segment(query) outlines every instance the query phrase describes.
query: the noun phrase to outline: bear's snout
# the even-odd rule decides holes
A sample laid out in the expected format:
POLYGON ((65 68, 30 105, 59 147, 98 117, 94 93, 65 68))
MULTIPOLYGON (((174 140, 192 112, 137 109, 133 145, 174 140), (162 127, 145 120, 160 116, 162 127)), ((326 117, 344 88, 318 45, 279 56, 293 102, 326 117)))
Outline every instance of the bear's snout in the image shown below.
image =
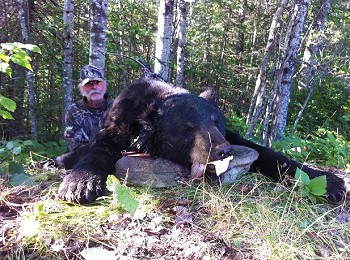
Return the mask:
POLYGON ((226 143, 218 145, 215 148, 215 152, 217 159, 221 159, 221 160, 226 158, 232 155, 232 148, 230 144, 229 143, 226 143))

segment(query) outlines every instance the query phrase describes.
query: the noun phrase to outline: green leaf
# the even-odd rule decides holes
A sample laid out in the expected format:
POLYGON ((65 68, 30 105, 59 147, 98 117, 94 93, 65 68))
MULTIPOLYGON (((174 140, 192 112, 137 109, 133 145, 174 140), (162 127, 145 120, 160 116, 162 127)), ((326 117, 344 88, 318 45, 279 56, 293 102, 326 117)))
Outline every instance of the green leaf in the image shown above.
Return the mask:
POLYGON ((34 215, 37 216, 44 216, 47 214, 44 211, 44 203, 40 202, 38 202, 35 206, 34 211, 34 215))
POLYGON ((36 45, 30 44, 25 44, 25 48, 30 51, 38 53, 42 53, 41 52, 40 48, 36 45))
POLYGON ((305 172, 298 168, 297 168, 294 179, 298 181, 299 179, 303 184, 308 185, 309 185, 310 181, 310 180, 309 176, 305 172))
POLYGON ((117 185, 115 191, 117 195, 117 199, 120 204, 128 210, 131 215, 134 215, 139 204, 140 203, 136 200, 134 198, 130 190, 127 186, 121 185, 117 185))
POLYGON ((25 44, 18 42, 14 42, 14 44, 17 50, 18 49, 24 49, 25 48, 25 44))
POLYGON ((112 192, 116 195, 116 198, 119 203, 133 216, 135 212, 139 204, 140 203, 136 200, 135 200, 130 189, 126 186, 125 185, 121 185, 119 181, 115 176, 112 175, 108 176, 106 185, 108 190, 112 192))
POLYGON ((14 112, 16 108, 16 103, 11 99, 5 97, 1 95, 0 96, 0 105, 1 105, 6 109, 12 112, 14 112))
POLYGON ((10 178, 10 184, 13 186, 18 186, 22 185, 27 186, 33 186, 35 184, 34 182, 28 174, 24 173, 14 173, 16 174, 12 174, 10 178))
POLYGON ((16 155, 20 154, 21 152, 21 147, 19 146, 17 147, 15 147, 12 151, 13 154, 16 155))
POLYGON ((14 54, 11 56, 19 59, 31 60, 30 56, 28 54, 25 50, 21 49, 16 49, 14 54))
POLYGON ((326 194, 327 193, 326 186, 327 188, 327 183, 326 176, 324 175, 322 176, 316 177, 310 180, 309 186, 310 190, 311 193, 317 196, 322 196, 326 194))
POLYGON ((6 149, 11 150, 14 148, 14 145, 12 141, 9 141, 6 145, 6 149))
POLYGON ((109 175, 106 182, 106 186, 108 191, 113 192, 114 192, 117 185, 120 185, 120 183, 118 179, 113 175, 109 175))
POLYGON ((9 63, 10 59, 9 56, 6 55, 2 53, 0 53, 0 59, 2 59, 5 63, 9 63))
POLYGON ((17 64, 23 67, 27 68, 27 69, 32 71, 32 68, 28 60, 26 59, 19 58, 14 56, 12 56, 10 57, 11 61, 12 61, 17 64))
POLYGON ((9 64, 5 62, 0 61, 0 70, 1 72, 7 74, 11 79, 12 75, 12 70, 9 64))
POLYGON ((9 163, 8 170, 10 174, 25 173, 23 166, 21 163, 17 163, 13 161, 12 161, 9 163))
POLYGON ((0 45, 2 49, 8 50, 10 51, 18 47, 17 46, 15 43, 1 43, 0 45))
POLYGON ((0 116, 5 119, 9 119, 14 120, 13 116, 8 112, 0 109, 0 116))

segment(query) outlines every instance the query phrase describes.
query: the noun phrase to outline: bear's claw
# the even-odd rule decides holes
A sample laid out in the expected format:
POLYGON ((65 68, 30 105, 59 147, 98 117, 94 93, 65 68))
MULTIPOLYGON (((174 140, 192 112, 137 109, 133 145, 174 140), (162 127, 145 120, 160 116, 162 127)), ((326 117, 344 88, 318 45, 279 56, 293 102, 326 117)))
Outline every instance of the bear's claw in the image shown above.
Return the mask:
POLYGON ((89 173, 75 172, 65 176, 59 188, 58 194, 58 198, 64 200, 75 203, 84 204, 93 202, 99 197, 103 195, 106 187, 106 179, 104 176, 96 175, 89 173))
POLYGON ((340 203, 345 200, 347 190, 346 189, 345 183, 343 179, 339 177, 334 174, 328 174, 327 177, 327 200, 331 203, 335 203, 333 204, 340 203))

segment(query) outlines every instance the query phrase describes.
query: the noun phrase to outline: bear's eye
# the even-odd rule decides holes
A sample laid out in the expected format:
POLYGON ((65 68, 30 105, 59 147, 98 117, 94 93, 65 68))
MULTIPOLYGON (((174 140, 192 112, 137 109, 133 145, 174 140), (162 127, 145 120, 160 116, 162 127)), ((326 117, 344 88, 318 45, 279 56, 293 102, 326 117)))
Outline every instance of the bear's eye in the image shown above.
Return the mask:
POLYGON ((218 126, 219 122, 220 121, 216 118, 212 116, 212 121, 215 126, 218 126))
POLYGON ((189 122, 184 126, 184 130, 187 132, 189 132, 193 131, 194 127, 195 126, 191 123, 189 122))

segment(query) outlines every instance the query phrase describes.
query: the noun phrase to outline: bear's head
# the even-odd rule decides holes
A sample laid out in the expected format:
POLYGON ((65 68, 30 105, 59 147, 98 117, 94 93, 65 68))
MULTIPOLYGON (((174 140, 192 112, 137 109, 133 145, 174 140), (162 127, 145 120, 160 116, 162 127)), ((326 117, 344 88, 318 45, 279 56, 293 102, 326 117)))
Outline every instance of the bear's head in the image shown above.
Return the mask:
POLYGON ((168 159, 191 168, 191 178, 199 178, 205 171, 207 163, 213 161, 223 159, 231 155, 231 147, 229 143, 225 138, 225 117, 217 107, 215 99, 215 91, 212 89, 208 89, 199 96, 189 93, 178 93, 168 96, 157 102, 145 112, 147 116, 143 115, 142 130, 140 134, 140 142, 142 139, 142 149, 156 156, 168 159))

